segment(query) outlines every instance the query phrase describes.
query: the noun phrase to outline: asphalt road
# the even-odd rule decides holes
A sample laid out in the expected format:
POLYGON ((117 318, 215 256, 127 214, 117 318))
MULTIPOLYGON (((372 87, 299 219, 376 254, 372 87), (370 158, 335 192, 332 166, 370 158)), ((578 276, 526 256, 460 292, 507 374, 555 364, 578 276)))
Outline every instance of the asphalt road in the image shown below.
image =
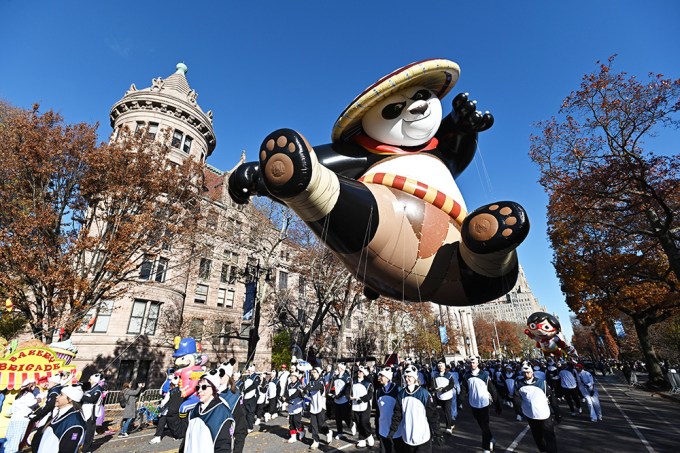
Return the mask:
MULTIPOLYGON (((587 414, 571 417, 566 403, 561 403, 563 420, 556 429, 560 452, 595 452, 599 453, 644 452, 680 452, 680 401, 632 388, 622 383, 620 376, 596 376, 603 413, 603 422, 591 423, 587 414)), ((538 452, 526 422, 516 422, 512 408, 505 407, 502 415, 491 415, 491 427, 496 441, 495 452, 538 452)), ((287 417, 279 417, 248 436, 245 447, 245 453, 258 453, 265 452, 288 453, 307 451, 311 441, 308 437, 302 443, 288 444, 287 417)), ((180 442, 165 438, 160 444, 148 445, 154 431, 150 428, 124 439, 113 436, 97 437, 95 444, 97 453, 176 452, 180 442)), ((445 436, 445 446, 435 447, 434 452, 481 452, 481 433, 469 410, 464 409, 459 414, 453 436, 445 436)), ((357 441, 348 437, 347 441, 335 440, 331 446, 321 445, 319 451, 332 452, 379 451, 379 447, 358 449, 354 446, 357 441)))

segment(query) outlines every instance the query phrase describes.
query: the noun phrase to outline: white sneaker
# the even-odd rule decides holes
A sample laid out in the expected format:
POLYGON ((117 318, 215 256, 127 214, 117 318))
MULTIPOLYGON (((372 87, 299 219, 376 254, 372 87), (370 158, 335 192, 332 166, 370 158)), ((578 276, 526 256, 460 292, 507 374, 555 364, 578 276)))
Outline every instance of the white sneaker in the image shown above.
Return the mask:
POLYGON ((447 433, 453 435, 453 430, 449 428, 445 430, 446 432, 447 433))
POLYGON ((306 432, 304 429, 299 433, 299 439, 301 440, 305 438, 306 432))
POLYGON ((351 432, 352 436, 356 436, 357 432, 356 425, 356 423, 352 423, 351 432))
POLYGON ((254 422, 254 426, 256 426, 260 425, 261 420, 258 418, 256 418, 254 422))
POLYGON ((291 444, 297 442, 297 437, 294 433, 288 440, 288 441, 286 442, 291 444))
POLYGON ((269 413, 265 413, 264 416, 264 421, 267 422, 271 419, 271 414, 269 413))
POLYGON ((157 437, 152 438, 149 442, 149 444, 157 444, 161 442, 161 437, 155 436, 157 437))
POLYGON ((374 438, 372 435, 368 435, 370 436, 366 439, 368 447, 373 447, 375 443, 374 438))
POLYGON ((362 440, 358 442, 356 446, 358 448, 363 448, 367 446, 366 440, 362 440))
POLYGON ((522 420, 522 416, 518 414, 517 416, 516 414, 516 420, 521 422, 522 420))
POLYGON ((492 439, 490 442, 490 450, 493 451, 494 449, 495 439, 492 439))
POLYGON ((578 411, 579 414, 582 414, 582 408, 579 408, 578 411))
POLYGON ((319 443, 315 441, 310 445, 310 450, 314 450, 318 449, 319 445, 319 443))
POLYGON ((271 415, 271 420, 272 420, 278 417, 278 413, 275 413, 271 415))
POLYGON ((253 432, 253 429, 249 429, 247 430, 248 434, 253 432))
POLYGON ((330 445, 333 439, 333 432, 330 428, 326 436, 327 444, 330 445))
POLYGON ((340 440, 342 438, 341 434, 339 434, 335 436, 336 441, 337 440, 340 440))
POLYGON ((602 416, 598 416, 598 421, 602 421, 603 417, 602 419, 602 416))

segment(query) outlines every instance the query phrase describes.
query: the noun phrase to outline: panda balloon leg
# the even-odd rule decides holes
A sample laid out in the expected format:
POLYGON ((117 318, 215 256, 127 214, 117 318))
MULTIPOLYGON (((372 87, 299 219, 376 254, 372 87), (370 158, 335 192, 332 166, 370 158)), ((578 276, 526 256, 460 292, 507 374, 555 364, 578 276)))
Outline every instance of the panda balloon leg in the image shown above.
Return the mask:
MULTIPOLYGON (((350 269, 354 269, 373 295, 381 294, 400 300, 422 301, 427 300, 446 305, 467 305, 486 302, 504 294, 514 285, 518 271, 515 249, 528 233, 528 220, 523 208, 514 202, 499 202, 484 206, 473 212, 462 222, 441 209, 417 196, 387 185, 357 181, 338 174, 320 163, 313 149, 302 135, 290 129, 280 129, 266 137, 261 147, 259 167, 263 183, 269 193, 293 209, 350 269)), ((436 157, 418 156, 436 168, 444 165, 436 157)))

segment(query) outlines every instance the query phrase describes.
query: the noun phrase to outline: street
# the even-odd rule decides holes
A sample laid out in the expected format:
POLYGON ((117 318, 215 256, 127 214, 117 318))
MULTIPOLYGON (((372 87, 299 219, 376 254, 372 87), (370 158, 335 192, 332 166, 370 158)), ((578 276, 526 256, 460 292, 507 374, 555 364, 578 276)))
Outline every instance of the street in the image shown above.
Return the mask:
MULTIPOLYGON (((680 411, 680 400, 632 388, 624 384, 620 375, 596 376, 604 420, 593 424, 586 413, 571 418, 566 403, 560 402, 563 419, 556 429, 559 448, 561 452, 676 452, 680 443, 680 427, 677 422, 680 411)), ((538 451, 525 421, 517 422, 512 408, 505 406, 501 416, 493 414, 491 418, 491 427, 496 441, 494 452, 534 452, 538 451)), ((279 417, 272 422, 259 426, 260 430, 250 434, 246 441, 245 452, 268 452, 287 453, 307 451, 311 441, 308 436, 302 443, 288 444, 287 417, 279 417)), ((148 452, 176 452, 180 442, 166 438, 158 445, 148 445, 154 430, 148 428, 125 439, 115 436, 97 437, 95 444, 98 453, 148 452)), ((454 435, 446 435, 444 446, 435 447, 433 452, 481 452, 481 432, 465 406, 457 420, 454 435)), ((372 448, 357 449, 354 442, 335 440, 331 446, 321 445, 319 451, 330 452, 379 451, 378 443, 372 448)))

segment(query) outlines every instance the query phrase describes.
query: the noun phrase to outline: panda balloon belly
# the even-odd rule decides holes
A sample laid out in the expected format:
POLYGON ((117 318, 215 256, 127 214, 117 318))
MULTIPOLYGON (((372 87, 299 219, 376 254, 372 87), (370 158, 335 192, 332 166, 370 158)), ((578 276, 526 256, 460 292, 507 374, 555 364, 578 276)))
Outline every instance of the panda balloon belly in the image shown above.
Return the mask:
POLYGON ((392 187, 369 183, 364 185, 373 196, 377 207, 379 220, 371 241, 360 251, 349 254, 341 253, 337 254, 347 268, 352 270, 366 285, 380 294, 399 300, 416 301, 431 301, 443 304, 450 304, 464 296, 460 281, 460 273, 457 263, 457 244, 461 241, 460 227, 453 218, 427 201, 392 187))

